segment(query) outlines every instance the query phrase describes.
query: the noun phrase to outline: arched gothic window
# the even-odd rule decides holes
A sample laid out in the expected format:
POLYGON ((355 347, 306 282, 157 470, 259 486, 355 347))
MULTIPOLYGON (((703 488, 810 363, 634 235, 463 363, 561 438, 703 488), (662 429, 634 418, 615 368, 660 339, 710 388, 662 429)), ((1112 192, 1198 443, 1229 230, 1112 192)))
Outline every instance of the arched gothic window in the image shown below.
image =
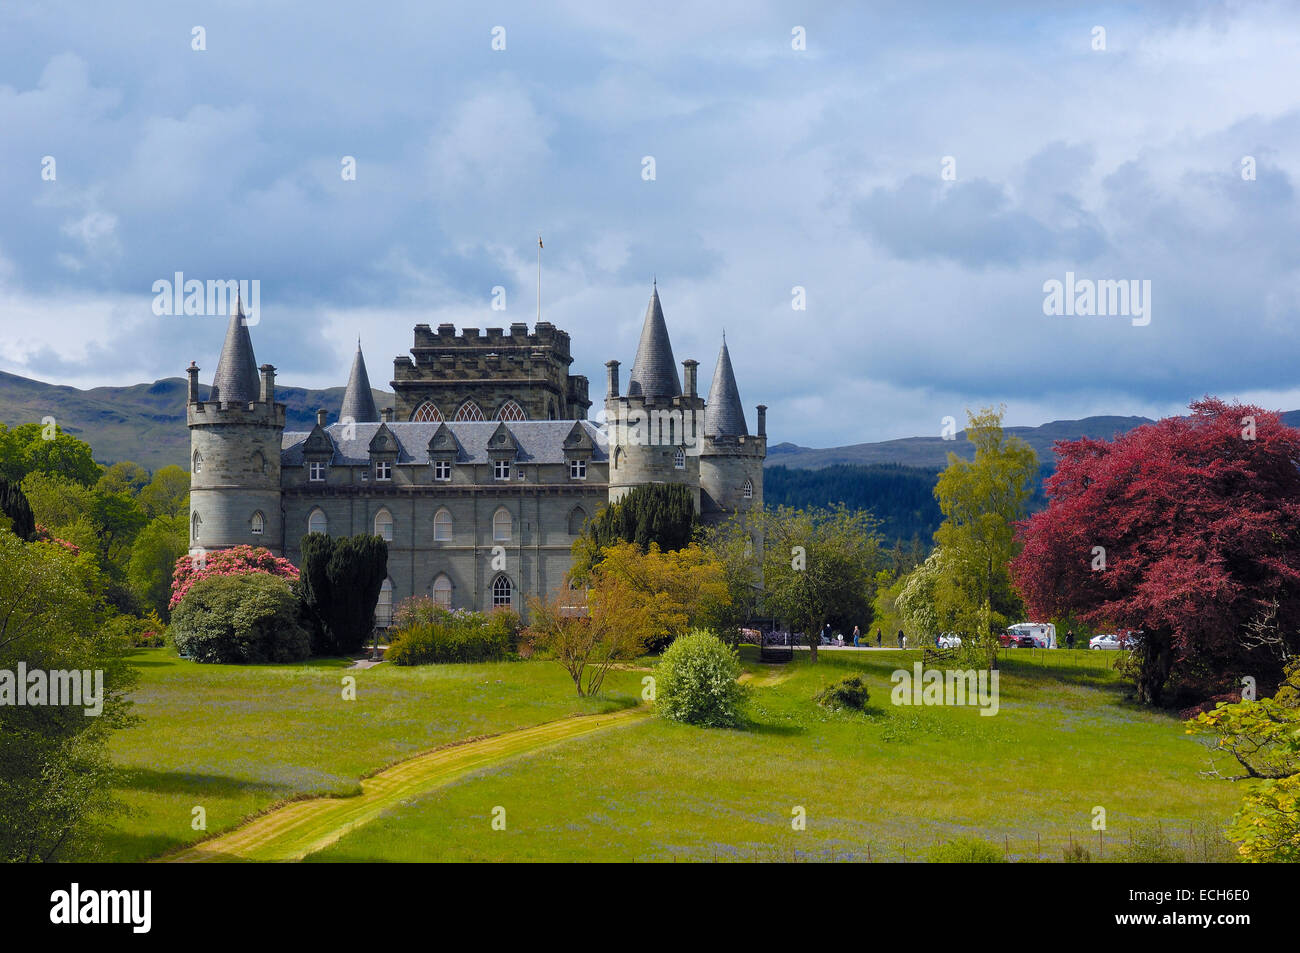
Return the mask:
POLYGON ((575 507, 570 513, 568 519, 568 533, 572 536, 577 536, 581 534, 584 528, 588 518, 586 512, 580 507, 575 507))
POLYGON ((443 420, 443 416, 437 408, 431 401, 425 400, 412 413, 410 420, 416 422, 439 422, 443 420))
POLYGON ((523 421, 527 419, 526 415, 522 408, 517 402, 512 399, 508 399, 501 406, 497 413, 497 419, 505 421, 523 421))
POLYGON ((492 585, 492 608, 507 608, 513 605, 513 586, 508 577, 503 574, 497 576, 492 585))
POLYGON ((479 406, 473 400, 466 400, 458 409, 455 418, 456 421, 481 421, 485 420, 485 416, 479 406))

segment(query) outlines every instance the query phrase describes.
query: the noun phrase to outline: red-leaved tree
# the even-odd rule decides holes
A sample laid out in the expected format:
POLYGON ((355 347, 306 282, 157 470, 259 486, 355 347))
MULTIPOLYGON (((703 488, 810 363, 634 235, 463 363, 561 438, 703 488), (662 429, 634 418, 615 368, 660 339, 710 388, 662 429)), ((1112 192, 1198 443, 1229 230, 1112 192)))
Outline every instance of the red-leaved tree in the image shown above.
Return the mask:
POLYGON ((1019 524, 1023 550, 1012 562, 1012 576, 1034 617, 1049 618, 1072 612, 1088 623, 1145 632, 1133 656, 1138 696, 1153 705, 1174 694, 1199 700, 1238 688, 1243 674, 1256 678, 1262 693, 1281 679, 1282 658, 1297 651, 1300 626, 1300 431, 1285 426, 1277 413, 1207 397, 1191 405, 1191 416, 1169 418, 1133 430, 1110 442, 1087 439, 1058 442, 1059 467, 1046 484, 1049 507, 1019 524))

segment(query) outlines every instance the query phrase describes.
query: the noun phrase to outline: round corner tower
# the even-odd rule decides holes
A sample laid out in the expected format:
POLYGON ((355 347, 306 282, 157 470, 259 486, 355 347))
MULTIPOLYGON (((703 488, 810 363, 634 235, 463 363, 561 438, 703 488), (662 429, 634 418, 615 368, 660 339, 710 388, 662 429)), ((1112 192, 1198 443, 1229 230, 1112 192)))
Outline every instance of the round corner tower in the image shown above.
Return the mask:
POLYGON ((682 361, 686 385, 683 390, 674 359, 656 284, 651 295, 626 396, 619 393, 619 361, 607 362, 606 426, 610 435, 609 501, 614 504, 635 487, 655 483, 682 484, 690 488, 697 513, 701 510, 699 453, 702 443, 704 402, 696 392, 697 361, 682 361))
POLYGON ((274 367, 268 364, 257 367, 241 304, 232 315, 207 402, 199 399, 198 368, 192 361, 188 373, 187 423, 191 437, 190 547, 210 550, 242 545, 263 546, 278 554, 283 552, 280 469, 282 435, 285 424, 285 405, 274 402, 274 367))

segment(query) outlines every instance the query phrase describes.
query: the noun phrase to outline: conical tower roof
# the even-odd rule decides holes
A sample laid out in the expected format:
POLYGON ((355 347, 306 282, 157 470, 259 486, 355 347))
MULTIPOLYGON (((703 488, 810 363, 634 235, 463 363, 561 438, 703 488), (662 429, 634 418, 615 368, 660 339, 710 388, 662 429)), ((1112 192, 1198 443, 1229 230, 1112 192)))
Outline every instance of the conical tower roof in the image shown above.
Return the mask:
POLYGON ((628 395, 650 398, 669 398, 681 395, 681 385, 656 285, 652 290, 634 363, 629 379, 628 395))
POLYGON ((237 298, 214 377, 210 400, 237 403, 255 402, 259 397, 259 383, 257 366, 248 329, 245 323, 241 299, 237 298))
POLYGON ((748 434, 747 426, 729 353, 724 336, 705 408, 704 433, 708 436, 739 436, 748 434))
POLYGON ((340 421, 350 418, 352 423, 377 422, 380 418, 374 400, 359 339, 357 348, 340 410, 340 421))

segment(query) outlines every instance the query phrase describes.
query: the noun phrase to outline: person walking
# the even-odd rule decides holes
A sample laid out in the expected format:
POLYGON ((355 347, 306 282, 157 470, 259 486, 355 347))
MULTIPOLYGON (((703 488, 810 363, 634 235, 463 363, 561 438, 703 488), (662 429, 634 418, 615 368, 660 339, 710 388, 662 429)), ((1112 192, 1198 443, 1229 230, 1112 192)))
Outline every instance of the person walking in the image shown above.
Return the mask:
POLYGON ((855 624, 852 634, 853 644, 855 648, 860 647, 860 631, 859 626, 855 624))
POLYGON ((905 637, 902 629, 900 629, 897 634, 898 646, 901 650, 904 646, 905 637))
POLYGON ((1074 648, 1075 638, 1073 631, 1069 630, 1067 633, 1066 639, 1067 649, 1071 650, 1074 648))
POLYGON ((882 648, 882 634, 879 628, 876 631, 876 644, 877 648, 882 648))

